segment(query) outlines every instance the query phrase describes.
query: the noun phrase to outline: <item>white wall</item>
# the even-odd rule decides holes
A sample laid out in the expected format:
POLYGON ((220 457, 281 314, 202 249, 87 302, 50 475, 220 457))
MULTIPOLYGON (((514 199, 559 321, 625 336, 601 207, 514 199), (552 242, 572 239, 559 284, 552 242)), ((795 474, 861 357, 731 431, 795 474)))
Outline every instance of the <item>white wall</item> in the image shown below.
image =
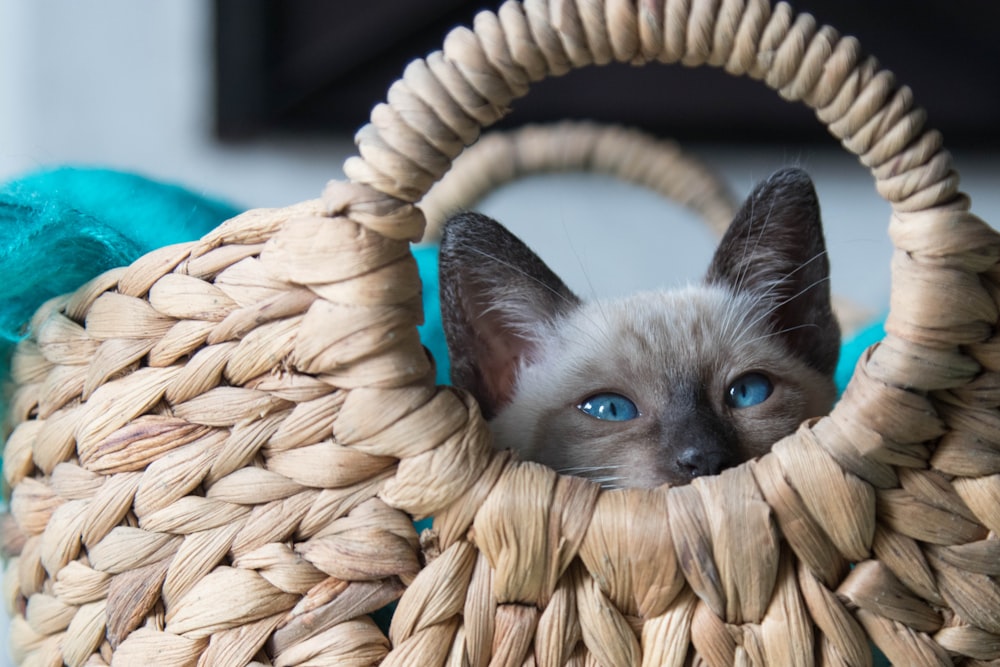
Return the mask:
POLYGON ((3 0, 0 4, 0 88, 6 92, 0 105, 0 178, 51 163, 87 163, 138 171, 150 176, 176 181, 256 206, 281 205, 317 196, 326 180, 341 175, 339 167, 350 140, 315 145, 275 145, 266 142, 241 148, 221 147, 211 139, 212 81, 210 3, 203 0, 89 0, 3 0))

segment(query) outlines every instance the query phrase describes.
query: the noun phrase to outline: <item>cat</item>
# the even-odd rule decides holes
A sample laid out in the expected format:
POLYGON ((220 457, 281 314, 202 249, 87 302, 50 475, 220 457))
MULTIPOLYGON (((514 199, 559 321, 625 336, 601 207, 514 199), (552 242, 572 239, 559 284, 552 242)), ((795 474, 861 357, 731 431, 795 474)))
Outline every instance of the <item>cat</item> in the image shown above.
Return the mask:
POLYGON ((774 174, 755 187, 723 236, 702 283, 665 291, 641 293, 620 299, 583 303, 525 244, 491 218, 472 212, 459 213, 446 223, 441 242, 439 264, 443 328, 450 353, 453 384, 473 394, 490 426, 497 448, 517 450, 522 458, 548 465, 558 472, 590 478, 608 488, 680 485, 762 455, 806 419, 828 413, 835 396, 833 376, 840 349, 840 329, 831 307, 828 261, 816 193, 808 174, 790 167, 774 174))

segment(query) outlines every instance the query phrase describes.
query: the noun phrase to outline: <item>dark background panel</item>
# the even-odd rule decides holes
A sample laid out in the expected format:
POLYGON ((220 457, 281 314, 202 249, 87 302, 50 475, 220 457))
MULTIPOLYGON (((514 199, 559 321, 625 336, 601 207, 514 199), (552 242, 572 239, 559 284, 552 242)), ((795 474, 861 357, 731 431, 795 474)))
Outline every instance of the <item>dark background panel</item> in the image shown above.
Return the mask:
MULTIPOLYGON (((338 0, 216 0, 216 125, 218 137, 231 141, 274 135, 315 136, 351 133, 366 121, 372 105, 384 99, 388 86, 399 77, 408 60, 439 48, 447 31, 457 24, 470 24, 477 11, 497 5, 459 0, 368 0, 350 3, 338 0)), ((992 148, 1000 146, 1000 42, 1000 3, 987 0, 801 0, 793 6, 861 40, 862 45, 915 91, 917 101, 928 110, 932 124, 943 131, 950 147, 992 148)), ((825 130, 804 106, 785 103, 760 83, 709 68, 651 65, 639 68, 619 65, 581 69, 536 85, 527 97, 517 101, 506 125, 566 118, 587 118, 628 123, 682 139, 736 143, 828 141, 825 130)))

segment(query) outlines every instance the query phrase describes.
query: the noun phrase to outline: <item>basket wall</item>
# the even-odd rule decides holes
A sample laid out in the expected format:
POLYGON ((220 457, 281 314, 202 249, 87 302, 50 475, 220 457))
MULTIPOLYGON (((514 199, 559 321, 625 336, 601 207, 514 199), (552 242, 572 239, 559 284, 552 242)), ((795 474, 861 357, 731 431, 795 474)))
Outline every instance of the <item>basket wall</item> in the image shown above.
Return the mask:
POLYGON ((5 596, 18 610, 11 632, 15 657, 26 664, 390 664, 394 665, 869 664, 868 636, 897 664, 980 664, 1000 658, 1000 541, 993 539, 1000 524, 1000 344, 996 338, 999 242, 995 232, 969 212, 948 155, 911 95, 850 39, 787 7, 757 0, 537 2, 509 3, 448 35, 443 51, 412 63, 358 135, 359 155, 344 164, 351 183, 332 182, 321 201, 238 216, 198 242, 161 249, 43 307, 15 361, 14 429, 4 455, 17 531, 25 538, 9 570, 5 596), (845 395, 830 416, 805 426, 761 460, 676 489, 609 491, 494 452, 477 407, 465 395, 431 385, 431 364, 419 344, 420 286, 407 242, 423 233, 417 202, 457 155, 536 80, 610 60, 711 65, 761 80, 787 99, 804 102, 873 173, 878 191, 893 204, 893 295, 887 338, 864 357, 845 395), (366 617, 405 589, 388 638, 366 617), (421 550, 410 517, 436 516, 421 550))

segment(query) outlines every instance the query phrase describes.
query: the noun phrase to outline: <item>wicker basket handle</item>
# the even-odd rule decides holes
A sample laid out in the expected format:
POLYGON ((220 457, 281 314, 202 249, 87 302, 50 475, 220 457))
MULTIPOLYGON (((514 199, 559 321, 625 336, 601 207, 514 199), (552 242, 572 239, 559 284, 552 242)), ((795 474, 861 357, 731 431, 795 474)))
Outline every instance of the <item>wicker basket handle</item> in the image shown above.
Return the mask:
MULTIPOLYGON (((939 132, 924 127, 925 112, 914 104, 911 91, 861 51, 859 43, 780 2, 773 7, 765 0, 666 2, 634 2, 621 0, 587 3, 508 0, 496 13, 481 12, 471 28, 457 27, 446 37, 443 50, 411 63, 388 91, 388 102, 374 107, 370 122, 355 136, 360 155, 346 159, 344 170, 352 183, 332 182, 323 199, 329 215, 346 215, 391 239, 420 239, 424 217, 415 205, 444 174, 461 151, 507 112, 513 100, 526 94, 530 83, 577 68, 616 61, 639 64, 653 61, 722 67, 729 73, 761 80, 785 99, 807 103, 834 136, 872 172, 878 192, 891 203, 894 213, 890 230, 898 251, 893 277, 906 273, 906 284, 894 279, 887 332, 921 348, 902 351, 919 357, 927 347, 952 349, 956 339, 982 339, 984 322, 995 321, 996 306, 984 290, 969 297, 960 309, 949 308, 955 289, 967 295, 973 286, 953 273, 941 275, 946 266, 977 274, 991 267, 1000 253, 992 229, 967 212, 971 202, 958 191, 959 180, 939 132)), ((969 380, 945 372, 927 381, 936 386, 969 380)))
POLYGON ((428 222, 422 241, 433 241, 440 237, 441 227, 448 216, 456 211, 471 208, 486 195, 513 181, 546 172, 588 172, 604 174, 651 190, 694 212, 716 237, 721 237, 735 214, 737 204, 729 188, 708 165, 680 148, 676 142, 658 138, 639 130, 618 125, 581 121, 564 121, 559 123, 526 126, 506 132, 492 132, 485 135, 457 158, 454 168, 418 203, 428 222))
POLYGON ((918 211, 955 200, 959 181, 937 131, 924 131, 925 112, 913 104, 910 88, 897 86, 894 76, 861 52, 858 42, 826 26, 820 27, 808 13, 796 16, 785 2, 772 7, 764 0, 745 2, 638 3, 615 0, 589 4, 584 15, 573 2, 508 1, 495 14, 485 11, 476 17, 473 30, 457 27, 447 36, 443 50, 408 65, 403 77, 389 89, 388 103, 378 105, 356 138, 360 156, 347 159, 344 172, 356 183, 362 183, 404 202, 417 202, 450 167, 451 161, 487 127, 504 116, 513 100, 526 94, 530 83, 580 67, 614 61, 640 63, 654 61, 723 67, 728 73, 760 79, 786 99, 808 104, 833 134, 873 172, 880 193, 899 211, 918 211))

